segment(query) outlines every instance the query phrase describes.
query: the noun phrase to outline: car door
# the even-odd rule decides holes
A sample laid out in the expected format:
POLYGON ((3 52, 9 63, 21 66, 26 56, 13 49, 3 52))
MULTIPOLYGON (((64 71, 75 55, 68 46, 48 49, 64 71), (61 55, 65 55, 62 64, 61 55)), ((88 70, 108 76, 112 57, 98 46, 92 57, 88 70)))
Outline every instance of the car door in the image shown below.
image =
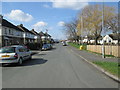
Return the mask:
POLYGON ((31 54, 29 49, 25 48, 24 47, 26 55, 26 59, 28 59, 29 58, 31 54))
POLYGON ((23 47, 20 47, 19 49, 20 57, 24 58, 22 59, 25 60, 26 59, 26 55, 25 51, 23 47))

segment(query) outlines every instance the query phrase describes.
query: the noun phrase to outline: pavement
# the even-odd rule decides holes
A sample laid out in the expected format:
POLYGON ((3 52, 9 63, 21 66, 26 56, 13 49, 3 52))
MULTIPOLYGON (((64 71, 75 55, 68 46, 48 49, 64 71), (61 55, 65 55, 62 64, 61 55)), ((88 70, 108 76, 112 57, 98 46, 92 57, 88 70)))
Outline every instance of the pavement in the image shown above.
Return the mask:
POLYGON ((56 44, 55 46, 54 44, 54 49, 46 51, 38 51, 38 53, 33 55, 32 58, 32 60, 28 60, 23 63, 24 64, 20 66, 14 65, 10 65, 3 67, 2 68, 2 87, 5 88, 113 88, 113 90, 118 88, 118 82, 115 81, 105 75, 97 69, 95 68, 91 65, 87 63, 80 57, 74 54, 68 47, 69 46, 62 46, 62 44, 56 44))
POLYGON ((110 57, 102 58, 102 55, 98 55, 91 52, 85 51, 86 50, 81 50, 71 46, 68 47, 72 49, 72 50, 80 55, 90 61, 101 61, 114 62, 118 62, 118 58, 115 58, 113 57, 114 58, 110 57))

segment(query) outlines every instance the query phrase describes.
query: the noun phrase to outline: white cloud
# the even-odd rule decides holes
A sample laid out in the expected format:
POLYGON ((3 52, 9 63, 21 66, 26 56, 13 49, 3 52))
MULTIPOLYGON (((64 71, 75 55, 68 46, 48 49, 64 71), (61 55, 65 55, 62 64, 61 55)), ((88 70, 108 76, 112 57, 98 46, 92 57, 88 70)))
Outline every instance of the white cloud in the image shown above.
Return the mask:
POLYGON ((27 13, 22 12, 24 11, 18 10, 12 10, 9 14, 5 14, 5 16, 11 20, 23 22, 28 22, 32 20, 33 19, 32 15, 31 15, 27 13))
POLYGON ((78 1, 79 0, 63 0, 56 2, 54 2, 54 0, 53 1, 53 6, 52 4, 53 8, 64 8, 76 10, 79 10, 83 8, 88 5, 88 1, 87 3, 88 0, 84 0, 86 1, 84 2, 83 3, 78 1))
POLYGON ((44 4, 43 7, 48 8, 50 8, 50 6, 46 4, 44 4))
POLYGON ((65 24, 65 22, 61 21, 59 23, 58 21, 58 26, 64 26, 65 24))
POLYGON ((39 31, 42 30, 47 26, 47 23, 42 21, 40 21, 38 22, 32 26, 37 32, 41 32, 39 31))
POLYGON ((47 23, 42 21, 39 21, 41 22, 36 22, 38 23, 34 24, 35 27, 38 26, 36 27, 40 26, 38 27, 47 26, 47 23))

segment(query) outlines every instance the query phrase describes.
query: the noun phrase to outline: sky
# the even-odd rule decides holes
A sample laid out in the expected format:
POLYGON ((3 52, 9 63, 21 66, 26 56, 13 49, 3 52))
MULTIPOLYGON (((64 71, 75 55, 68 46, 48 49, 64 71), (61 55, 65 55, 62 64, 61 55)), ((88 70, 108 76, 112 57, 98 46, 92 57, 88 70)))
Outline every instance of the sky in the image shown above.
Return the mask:
MULTIPOLYGON (((2 2, 2 14, 4 17, 6 19, 15 25, 23 24, 24 26, 30 30, 34 29, 33 28, 39 33, 41 31, 45 32, 47 28, 49 34, 55 39, 66 39, 66 37, 65 32, 63 27, 66 22, 70 22, 71 21, 77 16, 78 12, 79 12, 86 6, 92 4, 96 4, 98 3, 88 2, 83 3, 79 2, 69 2, 68 0, 64 2, 2 2)), ((117 9, 117 3, 104 3, 111 6, 115 6, 117 9)))

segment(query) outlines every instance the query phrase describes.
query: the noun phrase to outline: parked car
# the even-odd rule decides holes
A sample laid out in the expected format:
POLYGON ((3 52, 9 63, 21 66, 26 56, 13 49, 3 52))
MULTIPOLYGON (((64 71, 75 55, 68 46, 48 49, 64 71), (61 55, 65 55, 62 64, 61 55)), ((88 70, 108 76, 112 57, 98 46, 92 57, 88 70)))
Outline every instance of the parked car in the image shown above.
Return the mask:
POLYGON ((53 48, 52 44, 47 44, 49 47, 49 49, 52 49, 53 48))
POLYGON ((24 46, 19 45, 15 45, 13 46, 9 46, 1 48, 0 49, 0 63, 3 64, 7 64, 16 63, 20 65, 22 64, 24 60, 31 59, 32 55, 31 57, 31 53, 29 49, 24 46))
POLYGON ((64 41, 62 42, 63 46, 67 46, 67 43, 64 41))
POLYGON ((42 50, 46 50, 50 49, 49 45, 45 44, 43 44, 42 49, 42 50))

